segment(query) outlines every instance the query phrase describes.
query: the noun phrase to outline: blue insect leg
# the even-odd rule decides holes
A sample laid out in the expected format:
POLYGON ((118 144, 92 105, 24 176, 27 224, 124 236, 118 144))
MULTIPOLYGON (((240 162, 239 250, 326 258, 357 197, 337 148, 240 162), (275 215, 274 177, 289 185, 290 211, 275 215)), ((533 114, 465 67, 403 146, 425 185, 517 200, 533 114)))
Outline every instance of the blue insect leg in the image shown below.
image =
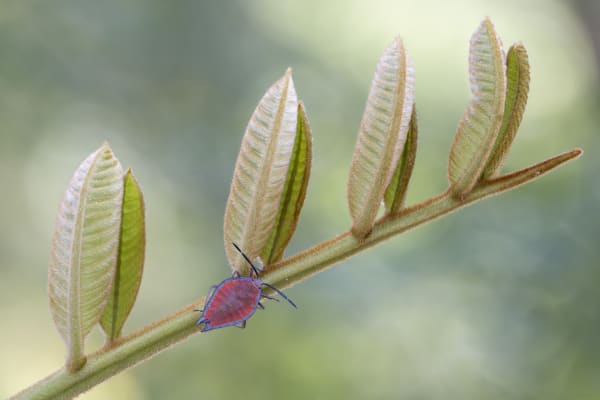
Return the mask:
POLYGON ((272 300, 279 302, 279 299, 275 297, 267 295, 261 293, 261 298, 264 298, 272 300))
POLYGON ((272 285, 268 284, 269 283, 262 282, 262 285, 266 286, 278 293, 281 296, 286 300, 295 308, 297 308, 296 304, 290 299, 282 292, 278 289, 272 285))
POLYGON ((237 327, 241 329, 245 329, 247 320, 245 320, 241 322, 240 323, 235 325, 237 327))

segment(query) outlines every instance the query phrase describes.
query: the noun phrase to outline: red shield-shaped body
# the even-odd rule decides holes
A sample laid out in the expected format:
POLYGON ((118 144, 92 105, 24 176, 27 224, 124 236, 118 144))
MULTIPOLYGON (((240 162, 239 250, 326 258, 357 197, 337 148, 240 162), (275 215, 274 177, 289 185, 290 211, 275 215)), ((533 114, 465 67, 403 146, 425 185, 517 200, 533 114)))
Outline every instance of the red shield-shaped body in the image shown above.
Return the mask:
POLYGON ((296 304, 282 292, 274 286, 261 280, 259 276, 259 271, 236 244, 232 244, 248 263, 251 268, 250 276, 244 277, 240 276, 239 272, 235 271, 232 277, 223 281, 219 285, 213 286, 213 291, 209 292, 208 299, 203 310, 194 310, 203 312, 196 325, 204 324, 202 332, 229 326, 236 326, 244 328, 248 319, 255 313, 257 307, 265 308, 259 301, 263 298, 278 300, 273 297, 263 294, 263 287, 266 287, 282 296, 292 307, 297 308, 296 304))
POLYGON ((246 320, 250 318, 255 312, 261 298, 262 291, 261 287, 263 283, 260 279, 255 279, 251 277, 234 277, 221 281, 221 283, 216 286, 205 305, 202 315, 197 324, 205 323, 202 332, 224 327, 236 325, 244 326, 246 320))

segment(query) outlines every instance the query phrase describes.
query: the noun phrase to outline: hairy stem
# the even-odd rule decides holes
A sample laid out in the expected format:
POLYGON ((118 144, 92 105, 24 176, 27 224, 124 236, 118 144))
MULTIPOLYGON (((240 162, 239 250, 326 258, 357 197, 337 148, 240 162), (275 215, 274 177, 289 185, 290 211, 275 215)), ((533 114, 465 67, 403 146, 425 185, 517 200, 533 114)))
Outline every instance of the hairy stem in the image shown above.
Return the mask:
MULTIPOLYGON (((480 183, 467 195, 461 200, 455 198, 448 192, 396 213, 388 215, 378 221, 370 234, 362 240, 358 240, 349 231, 271 266, 270 271, 261 278, 265 281, 281 288, 288 287, 330 267, 334 264, 389 238, 426 223, 486 197, 504 192, 531 181, 568 161, 576 158, 583 152, 579 149, 575 149, 524 169, 498 178, 480 183)), ((68 399, 82 393, 112 376, 145 360, 165 349, 199 331, 195 324, 198 315, 191 311, 203 304, 204 298, 195 303, 190 304, 175 313, 128 336, 111 343, 109 347, 90 355, 84 367, 75 373, 70 373, 63 368, 14 396, 12 399, 68 399)))
POLYGON ((357 253, 377 244, 393 236, 397 235, 487 197, 507 191, 531 181, 564 163, 578 157, 582 154, 582 150, 574 149, 513 173, 479 183, 464 199, 454 198, 449 191, 416 205, 402 210, 396 214, 389 214, 377 221, 371 233, 365 238, 361 240, 356 239, 350 232, 346 232, 336 237, 286 259, 269 267, 269 273, 262 278, 281 288, 293 286, 300 281, 326 269, 338 262, 357 253))

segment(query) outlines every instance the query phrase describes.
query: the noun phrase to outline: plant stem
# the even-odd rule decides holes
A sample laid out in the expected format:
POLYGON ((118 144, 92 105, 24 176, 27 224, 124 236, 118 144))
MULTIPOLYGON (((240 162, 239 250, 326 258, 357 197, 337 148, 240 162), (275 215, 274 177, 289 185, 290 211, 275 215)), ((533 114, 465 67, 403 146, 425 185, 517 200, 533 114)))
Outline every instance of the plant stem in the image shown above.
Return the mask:
MULTIPOLYGON (((396 214, 389 214, 377 221, 371 233, 363 240, 356 239, 349 231, 271 266, 268 271, 261 279, 282 288, 289 287, 309 277, 330 267, 340 261, 387 239, 447 214, 476 201, 509 190, 533 180, 566 162, 576 158, 583 152, 579 149, 575 149, 524 169, 498 178, 480 183, 467 195, 462 199, 455 198, 448 192, 401 211, 396 214)), ((68 399, 82 393, 112 376, 150 357, 199 331, 195 324, 197 316, 192 310, 201 306, 205 299, 201 299, 196 303, 190 304, 175 313, 128 336, 113 342, 109 348, 105 348, 89 356, 87 362, 81 370, 71 374, 63 368, 16 395, 11 399, 68 399)))
POLYGON ((507 191, 529 182, 564 163, 579 157, 583 151, 579 149, 574 149, 523 169, 503 176, 479 183, 471 192, 462 199, 454 197, 449 191, 416 205, 402 210, 396 214, 388 214, 377 221, 371 233, 365 238, 361 240, 354 237, 350 232, 346 232, 336 237, 270 266, 269 271, 263 278, 278 287, 283 288, 289 287, 309 277, 330 267, 334 264, 342 260, 381 242, 393 236, 397 235, 487 197, 507 191))

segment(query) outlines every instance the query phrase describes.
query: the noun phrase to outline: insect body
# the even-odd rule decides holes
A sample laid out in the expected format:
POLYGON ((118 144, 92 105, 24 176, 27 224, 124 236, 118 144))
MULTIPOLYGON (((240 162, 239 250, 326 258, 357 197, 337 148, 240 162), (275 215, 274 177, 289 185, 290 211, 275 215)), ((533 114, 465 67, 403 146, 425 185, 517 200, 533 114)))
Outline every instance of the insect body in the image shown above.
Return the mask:
POLYGON ((244 328, 248 319, 255 313, 257 307, 264 308, 260 301, 264 298, 278 301, 277 299, 261 293, 264 286, 265 286, 275 291, 286 300, 294 307, 298 307, 285 294, 273 286, 260 280, 258 270, 234 242, 233 245, 242 255, 251 267, 251 271, 250 276, 242 276, 236 271, 231 278, 226 279, 219 284, 212 287, 207 297, 208 299, 203 310, 196 310, 203 313, 196 323, 196 325, 204 324, 202 332, 229 326, 236 326, 244 328))

